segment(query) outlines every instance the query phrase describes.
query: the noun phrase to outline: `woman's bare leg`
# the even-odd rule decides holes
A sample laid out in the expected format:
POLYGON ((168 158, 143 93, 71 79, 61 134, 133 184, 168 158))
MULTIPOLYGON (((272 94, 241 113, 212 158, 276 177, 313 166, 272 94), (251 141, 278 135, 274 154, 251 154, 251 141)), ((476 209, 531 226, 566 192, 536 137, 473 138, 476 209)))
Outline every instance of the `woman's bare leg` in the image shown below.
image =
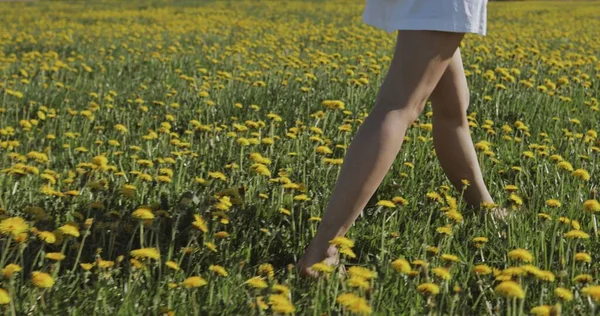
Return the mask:
POLYGON ((403 141, 406 130, 423 110, 425 102, 433 91, 452 58, 464 34, 432 31, 399 31, 397 38, 394 55, 387 74, 379 90, 375 106, 358 130, 349 148, 326 210, 316 234, 298 263, 298 267, 303 275, 315 275, 310 266, 325 259, 335 261, 335 250, 327 243, 335 237, 344 235, 351 226, 381 182, 395 159, 403 141))
POLYGON ((461 180, 466 179, 471 183, 465 191, 463 196, 467 203, 478 208, 483 203, 494 203, 484 182, 477 156, 471 137, 466 113, 469 105, 469 92, 459 48, 457 49, 447 68, 430 97, 433 109, 433 136, 436 153, 442 167, 451 183, 461 192, 463 185, 461 180))

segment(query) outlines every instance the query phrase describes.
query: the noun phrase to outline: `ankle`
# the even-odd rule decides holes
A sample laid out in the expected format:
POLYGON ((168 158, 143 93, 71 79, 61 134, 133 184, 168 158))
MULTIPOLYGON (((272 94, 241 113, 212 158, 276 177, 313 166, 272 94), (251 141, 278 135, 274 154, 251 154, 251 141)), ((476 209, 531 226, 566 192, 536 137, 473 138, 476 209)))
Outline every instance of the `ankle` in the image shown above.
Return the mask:
POLYGON ((338 255, 339 254, 339 250, 335 246, 331 245, 329 245, 325 253, 326 257, 334 257, 338 255))
POLYGON ((313 246, 313 247, 309 246, 306 250, 303 256, 307 261, 314 262, 319 262, 328 258, 334 257, 338 255, 339 251, 335 246, 331 245, 325 245, 327 246, 317 248, 313 246))

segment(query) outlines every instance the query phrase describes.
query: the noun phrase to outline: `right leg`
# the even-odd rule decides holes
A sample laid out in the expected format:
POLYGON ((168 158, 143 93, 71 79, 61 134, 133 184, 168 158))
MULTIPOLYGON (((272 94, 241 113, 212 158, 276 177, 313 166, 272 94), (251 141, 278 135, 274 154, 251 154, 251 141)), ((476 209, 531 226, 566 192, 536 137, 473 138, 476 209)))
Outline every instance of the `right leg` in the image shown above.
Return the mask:
POLYGON ((464 34, 432 31, 399 31, 394 54, 390 67, 377 96, 376 104, 357 132, 346 154, 342 168, 326 210, 316 234, 298 263, 302 274, 315 275, 310 266, 325 259, 333 260, 335 249, 330 248, 328 242, 335 237, 344 235, 354 222, 389 170, 400 149, 406 130, 422 111, 426 100, 434 89, 457 49, 464 34))

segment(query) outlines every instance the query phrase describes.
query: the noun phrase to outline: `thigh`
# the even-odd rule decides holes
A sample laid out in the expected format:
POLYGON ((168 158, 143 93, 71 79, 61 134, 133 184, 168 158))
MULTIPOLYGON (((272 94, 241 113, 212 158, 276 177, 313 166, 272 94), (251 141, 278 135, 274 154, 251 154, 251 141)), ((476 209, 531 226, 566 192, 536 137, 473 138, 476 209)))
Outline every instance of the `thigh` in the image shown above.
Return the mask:
POLYGON ((463 65, 461 56, 460 49, 456 49, 456 51, 442 76, 438 82, 430 97, 432 104, 434 114, 446 116, 464 115, 467 110, 469 103, 469 91, 463 65))
POLYGON ((408 105, 424 103, 436 86, 454 55, 464 35, 463 33, 432 31, 402 30, 398 32, 393 58, 379 93, 378 99, 383 99, 376 103, 386 106, 408 105))

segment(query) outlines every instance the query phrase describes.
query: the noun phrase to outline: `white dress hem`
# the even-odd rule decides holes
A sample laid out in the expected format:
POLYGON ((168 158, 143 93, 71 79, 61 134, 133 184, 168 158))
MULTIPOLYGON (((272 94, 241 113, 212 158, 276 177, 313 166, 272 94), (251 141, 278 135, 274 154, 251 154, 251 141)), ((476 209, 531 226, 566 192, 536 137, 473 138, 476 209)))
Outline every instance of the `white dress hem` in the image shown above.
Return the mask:
POLYGON ((487 19, 487 0, 366 0, 362 18, 364 23, 390 32, 397 30, 428 30, 465 33, 472 33, 486 35, 487 19))
POLYGON ((379 21, 371 21, 365 18, 363 22, 368 25, 382 29, 389 33, 398 30, 426 30, 439 31, 463 33, 474 33, 486 36, 486 27, 479 25, 470 25, 466 24, 462 25, 458 25, 452 22, 439 20, 440 19, 406 19, 400 20, 384 25, 379 21))

